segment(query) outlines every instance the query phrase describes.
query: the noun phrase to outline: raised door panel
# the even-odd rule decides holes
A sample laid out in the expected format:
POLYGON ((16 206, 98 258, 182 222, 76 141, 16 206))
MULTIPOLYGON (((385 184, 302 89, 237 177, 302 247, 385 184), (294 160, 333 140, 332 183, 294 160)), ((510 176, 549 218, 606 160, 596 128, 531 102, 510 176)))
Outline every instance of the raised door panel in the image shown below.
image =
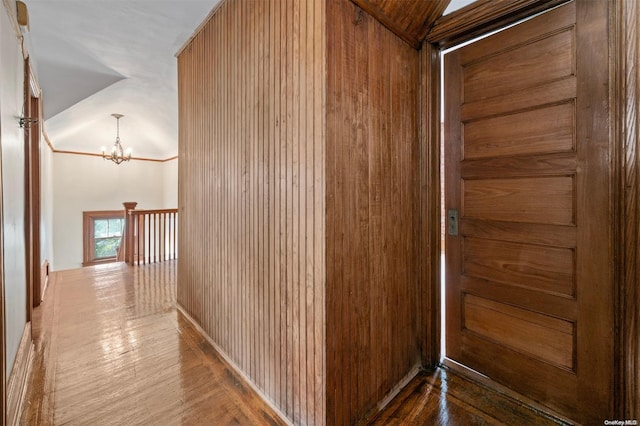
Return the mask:
POLYGON ((601 75, 606 72, 606 61, 593 63, 593 51, 606 46, 606 7, 587 1, 573 2, 445 55, 445 168, 446 208, 459 211, 459 233, 446 236, 446 356, 496 380, 572 419, 586 423, 607 418, 611 409, 612 362, 611 255, 607 242, 610 235, 608 170, 607 93, 603 88, 601 75))

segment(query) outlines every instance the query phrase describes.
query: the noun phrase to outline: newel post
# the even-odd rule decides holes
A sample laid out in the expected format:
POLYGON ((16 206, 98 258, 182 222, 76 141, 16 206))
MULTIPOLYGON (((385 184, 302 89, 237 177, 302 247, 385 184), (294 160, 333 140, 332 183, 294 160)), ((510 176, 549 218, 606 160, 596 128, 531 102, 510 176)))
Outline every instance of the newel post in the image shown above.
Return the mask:
POLYGON ((124 236, 123 241, 124 259, 127 264, 132 265, 134 258, 134 227, 132 215, 129 213, 136 208, 137 202, 124 202, 123 205, 124 207, 125 219, 124 236))

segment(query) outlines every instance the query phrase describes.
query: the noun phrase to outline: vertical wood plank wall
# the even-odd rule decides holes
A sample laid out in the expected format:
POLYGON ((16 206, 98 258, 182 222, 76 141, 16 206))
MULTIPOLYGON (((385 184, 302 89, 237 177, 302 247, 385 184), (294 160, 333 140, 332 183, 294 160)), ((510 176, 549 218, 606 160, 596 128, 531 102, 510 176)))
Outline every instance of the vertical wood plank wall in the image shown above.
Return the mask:
POLYGON ((194 318, 225 353, 282 412, 296 424, 325 424, 324 340, 325 336, 325 269, 325 134, 326 12, 323 0, 235 0, 224 2, 179 56, 179 225, 180 229, 177 301, 194 318))
POLYGON ((418 213, 418 92, 419 52, 402 41, 365 12, 347 0, 327 1, 328 72, 327 89, 327 243, 326 286, 327 308, 327 424, 349 424, 362 419, 421 361, 421 343, 418 309, 419 292, 417 258, 419 218, 418 213))

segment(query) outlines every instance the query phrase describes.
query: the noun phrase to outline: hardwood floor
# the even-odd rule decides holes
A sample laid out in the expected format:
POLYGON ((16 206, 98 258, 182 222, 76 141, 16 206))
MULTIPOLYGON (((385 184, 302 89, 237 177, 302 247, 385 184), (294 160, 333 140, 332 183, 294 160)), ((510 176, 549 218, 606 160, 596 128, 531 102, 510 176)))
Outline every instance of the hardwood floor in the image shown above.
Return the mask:
POLYGON ((34 313, 33 332, 36 347, 33 371, 21 424, 32 425, 68 424, 79 425, 119 424, 134 425, 207 424, 285 424, 282 420, 243 382, 184 317, 175 310, 175 261, 130 268, 123 264, 111 264, 55 273, 44 302, 34 313))
POLYGON ((447 370, 439 369, 432 372, 422 372, 403 389, 386 408, 371 420, 368 424, 377 426, 388 425, 423 425, 427 426, 446 425, 551 425, 564 424, 531 409, 527 406, 509 397, 497 393, 447 370))
MULTIPOLYGON (((32 375, 21 420, 22 425, 176 425, 276 425, 285 424, 226 363, 207 341, 175 308, 176 263, 171 261, 132 268, 122 264, 102 265, 54 273, 51 277, 44 303, 34 311, 33 330, 35 353, 32 375)), ((380 413, 368 423, 375 425, 418 425, 553 424, 552 420, 539 415, 516 401, 490 391, 455 374, 440 369, 432 373, 421 373, 380 413)))

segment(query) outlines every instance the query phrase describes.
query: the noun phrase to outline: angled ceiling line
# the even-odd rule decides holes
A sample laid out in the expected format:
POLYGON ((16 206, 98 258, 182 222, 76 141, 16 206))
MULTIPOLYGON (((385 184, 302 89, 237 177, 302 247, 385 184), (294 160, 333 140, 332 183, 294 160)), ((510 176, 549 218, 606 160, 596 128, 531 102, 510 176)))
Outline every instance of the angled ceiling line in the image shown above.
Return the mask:
POLYGON ((56 152, 99 153, 100 146, 108 143, 106 139, 111 133, 111 124, 107 118, 115 110, 128 117, 122 124, 127 146, 140 158, 172 158, 177 153, 178 129, 177 65, 174 53, 212 11, 220 4, 220 0, 165 0, 161 1, 137 0, 25 0, 29 6, 31 31, 28 36, 43 94, 43 108, 49 136, 55 143, 56 152))
MULTIPOLYGON (((102 158, 102 153, 95 153, 79 151, 65 150, 60 150, 55 148, 44 128, 43 127, 42 134, 46 143, 52 153, 59 154, 67 154, 89 156, 98 157, 102 158)), ((145 157, 138 157, 132 156, 131 160, 143 161, 156 162, 166 162, 178 159, 178 154, 170 157, 162 159, 158 159, 145 157)))

